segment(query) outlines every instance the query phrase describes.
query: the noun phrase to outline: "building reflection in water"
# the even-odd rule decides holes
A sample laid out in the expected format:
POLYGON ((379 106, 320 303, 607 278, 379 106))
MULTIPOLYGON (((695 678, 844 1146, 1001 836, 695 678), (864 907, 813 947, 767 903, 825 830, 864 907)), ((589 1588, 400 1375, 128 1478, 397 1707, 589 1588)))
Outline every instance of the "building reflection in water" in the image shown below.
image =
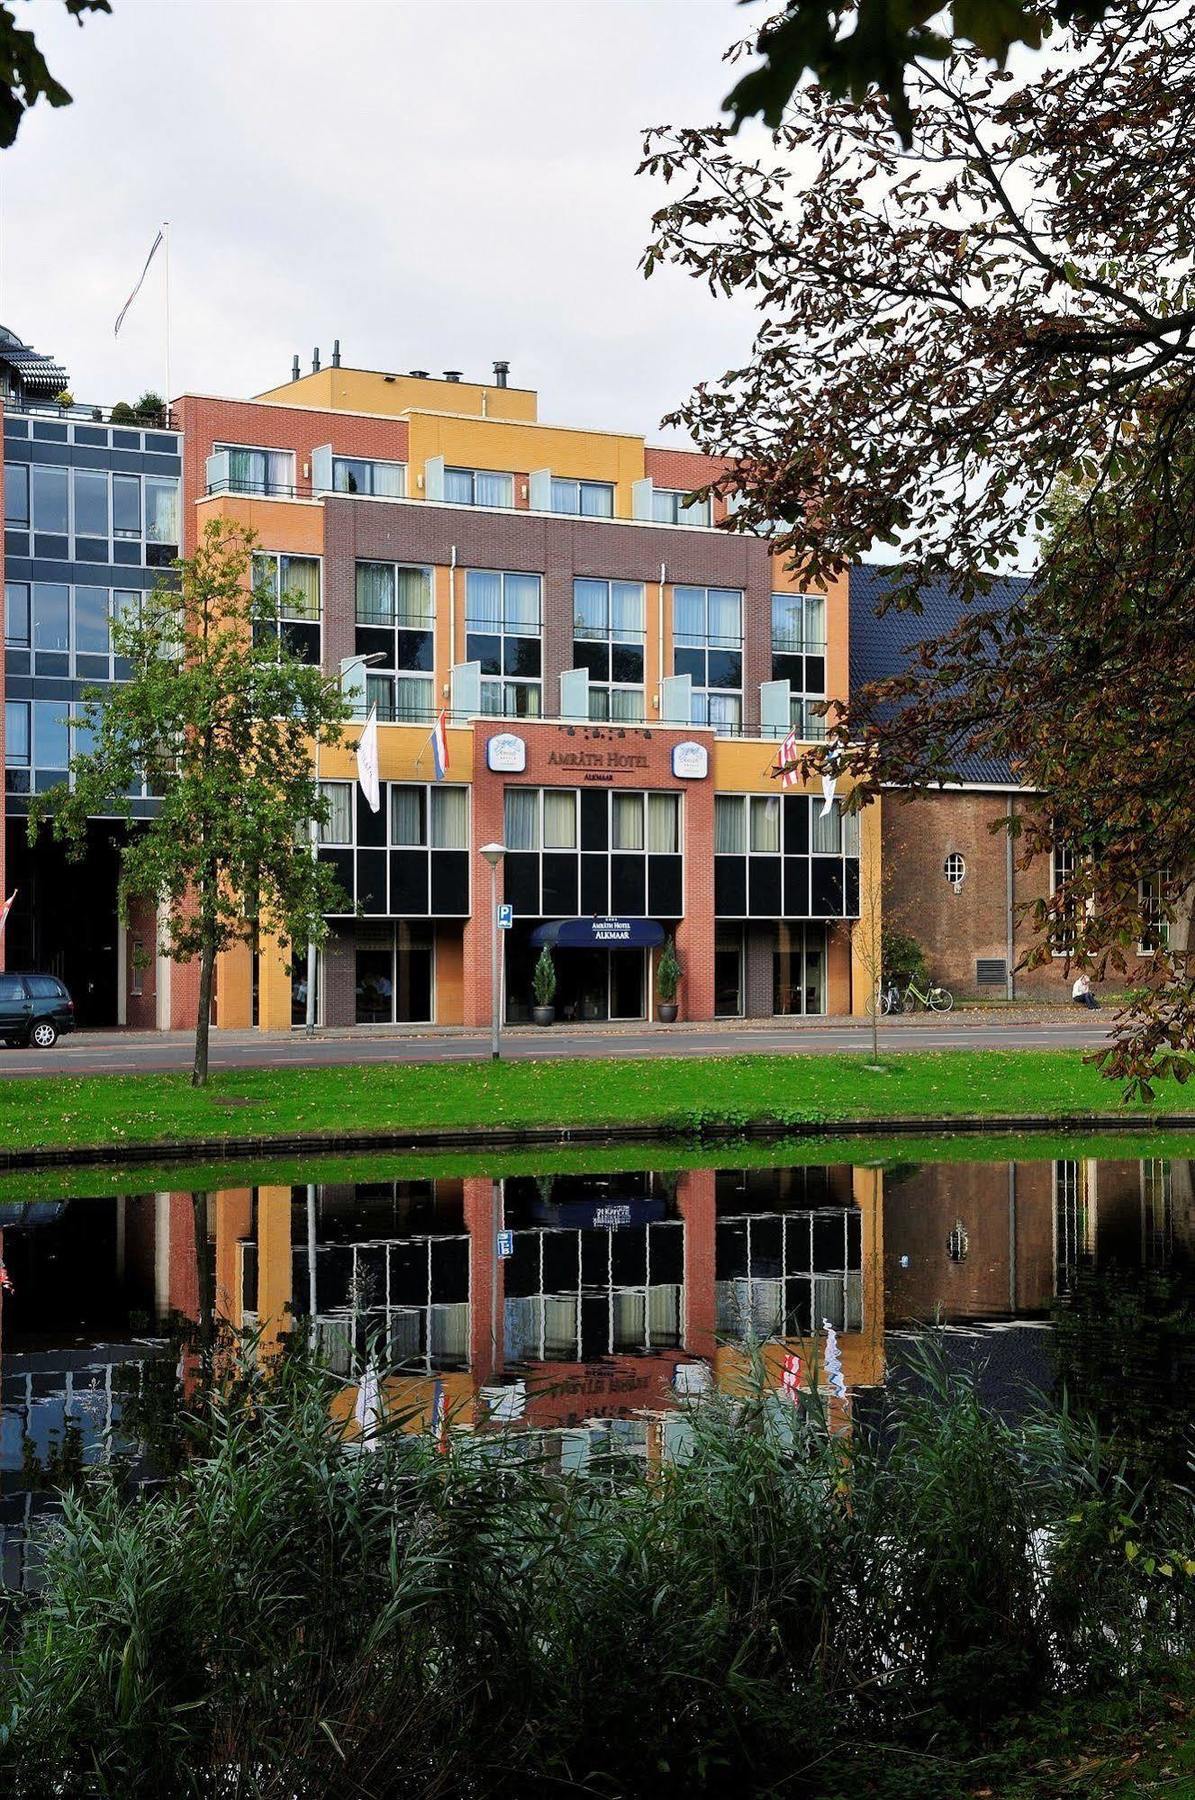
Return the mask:
MULTIPOLYGON (((341 1410, 350 1419, 362 1360, 372 1354, 390 1369, 384 1395, 418 1430, 442 1395, 458 1429, 514 1428, 572 1469, 611 1443, 644 1460, 668 1454, 684 1424, 677 1397, 711 1385, 731 1393, 749 1371, 750 1346, 759 1346, 769 1382, 780 1390, 784 1357, 800 1357, 802 1385, 816 1372, 824 1320, 836 1327, 848 1387, 875 1390, 885 1381, 885 1327, 1044 1318, 1084 1267, 1168 1268, 1190 1245, 1195 1219, 1189 1163, 1152 1160, 923 1164, 887 1170, 841 1164, 812 1167, 394 1180, 149 1194, 2 1209, 0 1248, 13 1288, 0 1296, 0 1527, 5 1535, 8 1580, 19 1580, 27 1522, 51 1496, 30 1479, 37 1463, 59 1471, 139 1448, 121 1435, 121 1406, 148 1362, 178 1354, 168 1322, 220 1320, 255 1331, 268 1355, 298 1320, 310 1321, 322 1360, 345 1379, 341 1410)), ((831 1422, 846 1430, 851 1413, 835 1403, 831 1422)))

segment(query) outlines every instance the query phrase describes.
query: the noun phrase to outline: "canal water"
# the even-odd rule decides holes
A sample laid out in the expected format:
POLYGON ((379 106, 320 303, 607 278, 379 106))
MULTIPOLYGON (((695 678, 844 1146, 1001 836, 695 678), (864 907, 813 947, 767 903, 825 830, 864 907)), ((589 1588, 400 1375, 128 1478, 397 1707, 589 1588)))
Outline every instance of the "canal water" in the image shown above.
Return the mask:
POLYGON ((158 1472, 144 1429, 146 1388, 186 1401, 189 1333, 223 1323, 271 1349, 304 1320, 323 1362, 343 1379, 346 1418, 365 1368, 377 1370, 384 1399, 415 1428, 522 1433, 528 1447, 577 1474, 613 1451, 646 1464, 670 1453, 694 1392, 733 1389, 754 1354, 778 1397, 819 1385, 839 1430, 880 1419, 892 1383, 915 1378, 928 1341, 947 1362, 973 1371, 987 1401, 1010 1417, 1062 1389, 1133 1443, 1184 1467, 1195 1371, 1195 1161, 1173 1153, 1129 1155, 1122 1141, 1108 1154, 1042 1158, 1018 1143, 1016 1160, 950 1160, 950 1146, 929 1147, 922 1160, 863 1159, 859 1145, 834 1145, 842 1160, 775 1162, 775 1152, 711 1151, 708 1165, 676 1167, 677 1150, 629 1146, 554 1173, 512 1172, 495 1161, 464 1174, 393 1159, 354 1164, 309 1162, 300 1180, 256 1179, 263 1171, 190 1172, 183 1185, 116 1193, 62 1192, 0 1200, 0 1549, 6 1584, 36 1582, 36 1520, 54 1507, 59 1485, 115 1454, 147 1481, 158 1472))

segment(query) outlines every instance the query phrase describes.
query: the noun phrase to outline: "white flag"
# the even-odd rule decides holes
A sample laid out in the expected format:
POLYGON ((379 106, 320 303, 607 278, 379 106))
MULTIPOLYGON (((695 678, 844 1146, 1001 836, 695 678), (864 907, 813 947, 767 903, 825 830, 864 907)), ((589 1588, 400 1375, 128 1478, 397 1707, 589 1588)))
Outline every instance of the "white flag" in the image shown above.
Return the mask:
POLYGON ((156 252, 162 244, 164 236, 163 230, 159 229, 137 282, 126 300, 115 321, 114 336, 118 334, 126 315, 140 291, 156 252))
POLYGON ((377 1432, 384 1422, 385 1410, 376 1366, 371 1357, 360 1377, 354 1409, 354 1418, 359 1428, 359 1443, 363 1449, 374 1451, 378 1450, 377 1432))
POLYGON ((372 811, 376 813, 379 809, 380 803, 376 706, 371 708, 357 745, 357 772, 361 789, 372 811))
POLYGON ((14 890, 12 894, 4 903, 0 910, 0 933, 3 932, 9 914, 15 901, 17 890, 14 890))
POLYGON ((840 1399, 846 1400, 847 1392, 838 1342, 835 1329, 829 1320, 823 1320, 823 1326, 825 1333, 825 1351, 823 1363, 825 1375, 831 1392, 840 1399))
POLYGON ((832 773, 823 773, 821 780, 823 797, 823 805, 820 817, 826 818, 833 808, 836 790, 836 776, 832 773))

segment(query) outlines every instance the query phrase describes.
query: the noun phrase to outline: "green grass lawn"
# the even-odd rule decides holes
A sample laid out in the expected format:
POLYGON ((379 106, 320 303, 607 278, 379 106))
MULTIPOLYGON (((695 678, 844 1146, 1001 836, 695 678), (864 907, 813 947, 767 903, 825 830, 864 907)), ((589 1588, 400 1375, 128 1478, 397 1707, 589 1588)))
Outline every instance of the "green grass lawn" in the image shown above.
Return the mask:
POLYGON ((795 1124, 918 1117, 948 1122, 962 1117, 1097 1115, 1126 1122, 1184 1109, 1190 1096, 1163 1085, 1153 1107, 1124 1105, 1120 1091, 1075 1051, 961 1051, 893 1053, 878 1072, 862 1056, 799 1054, 639 1060, 630 1059, 269 1069, 221 1072, 205 1090, 191 1090, 186 1074, 13 1078, 0 1084, 0 1148, 6 1150, 281 1136, 328 1134, 350 1145, 354 1132, 551 1127, 563 1129, 631 1124, 649 1131, 734 1129, 760 1117, 795 1124))

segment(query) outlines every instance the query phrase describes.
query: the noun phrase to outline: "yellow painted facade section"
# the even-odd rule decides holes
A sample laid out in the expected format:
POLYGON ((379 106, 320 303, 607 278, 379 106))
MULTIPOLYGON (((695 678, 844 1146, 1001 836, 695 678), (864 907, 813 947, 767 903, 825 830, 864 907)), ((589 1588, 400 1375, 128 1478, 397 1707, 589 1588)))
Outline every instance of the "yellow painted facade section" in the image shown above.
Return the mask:
POLYGON ((267 1354, 278 1349, 290 1326, 289 1310, 293 1296, 291 1228, 292 1189, 288 1186, 262 1186, 257 1189, 258 1321, 262 1354, 267 1354))
POLYGON ((782 790, 778 780, 769 773, 776 765, 778 745, 771 739, 729 739, 715 738, 712 751, 712 777, 716 793, 750 792, 776 794, 783 791, 812 793, 820 790, 820 783, 807 783, 798 788, 782 790))
MULTIPOLYGON (((430 726, 391 725, 381 724, 378 728, 379 778, 383 781, 424 782, 434 780, 434 762, 430 740, 430 726)), ((362 726, 353 724, 345 728, 344 740, 339 746, 320 749, 319 777, 324 780, 357 780, 356 748, 362 726)), ((451 782, 471 782, 473 777, 473 733, 471 727, 451 727, 447 730, 449 769, 445 779, 451 782)))
MULTIPOLYGON (((615 484, 614 515, 626 518, 632 515, 631 484, 645 476, 644 440, 640 437, 542 425, 508 424, 493 418, 475 420, 412 410, 409 417, 408 462, 408 492, 414 497, 427 497, 419 483, 428 459, 443 456, 446 466, 520 472, 524 480, 532 472, 547 468, 558 477, 601 481, 615 484)), ((525 504, 524 494, 516 490, 516 502, 525 504)))
POLYGON ((252 1026, 252 951, 248 941, 240 941, 218 956, 217 963, 216 1023, 220 1029, 246 1029, 252 1026))
POLYGON ((537 392, 514 387, 501 388, 492 383, 449 382, 438 378, 420 378, 398 373, 342 368, 327 367, 254 397, 258 400, 308 408, 385 416, 399 416, 417 408, 499 419, 533 421, 537 418, 537 392))
POLYGON ((250 1237, 252 1229, 252 1191, 248 1189, 218 1191, 215 1195, 215 1308, 218 1316, 238 1330, 243 1323, 240 1245, 250 1237))
POLYGON ((290 1031, 292 1022, 292 985, 288 967, 287 946, 279 939, 263 933, 260 940, 258 964, 258 1026, 263 1031, 290 1031))
POLYGON ((860 916, 853 927, 852 938, 854 1011, 855 1016, 867 1016, 882 975, 882 917, 881 800, 861 810, 860 817, 860 916))

